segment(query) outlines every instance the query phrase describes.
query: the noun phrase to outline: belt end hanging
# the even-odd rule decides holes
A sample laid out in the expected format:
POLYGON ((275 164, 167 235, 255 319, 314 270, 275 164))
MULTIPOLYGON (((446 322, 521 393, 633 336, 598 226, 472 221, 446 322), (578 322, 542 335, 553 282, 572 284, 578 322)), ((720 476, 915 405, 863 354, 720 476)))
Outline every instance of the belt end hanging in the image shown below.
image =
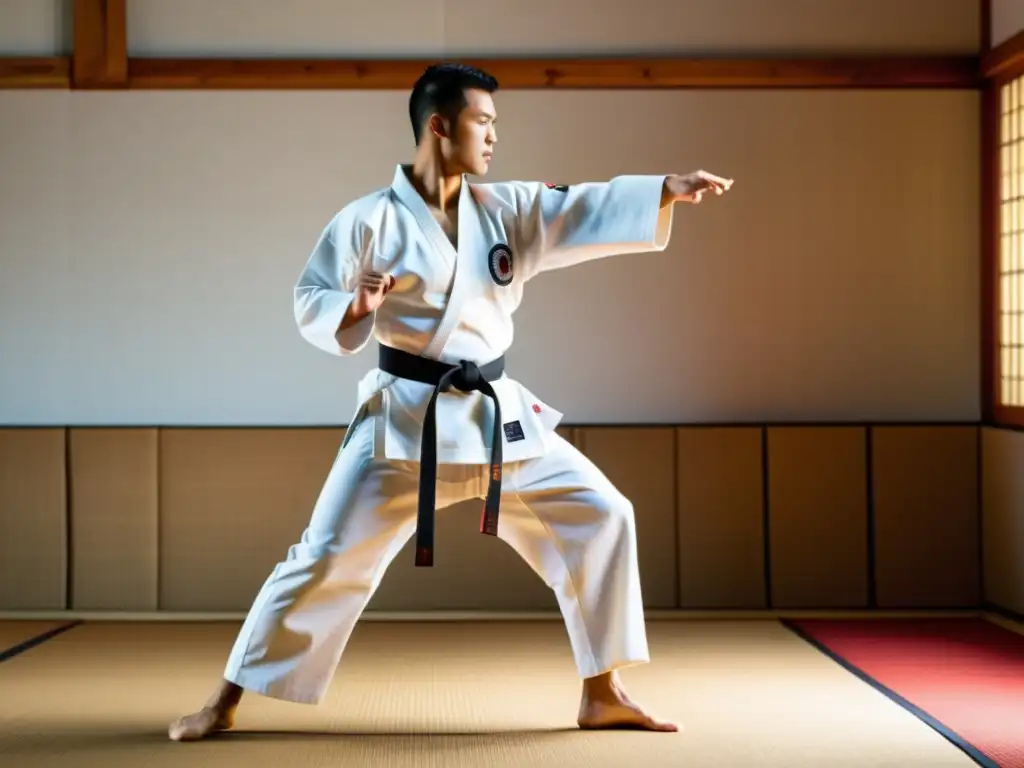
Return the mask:
POLYGON ((416 548, 415 565, 417 567, 432 567, 433 563, 433 551, 431 548, 423 547, 416 548))
POLYGON ((500 463, 493 463, 490 468, 489 486, 482 514, 480 532, 486 535, 497 536, 501 486, 502 467, 500 463))
POLYGON ((491 512, 485 507, 482 514, 480 532, 486 535, 497 536, 498 528, 498 517, 497 510, 491 512))

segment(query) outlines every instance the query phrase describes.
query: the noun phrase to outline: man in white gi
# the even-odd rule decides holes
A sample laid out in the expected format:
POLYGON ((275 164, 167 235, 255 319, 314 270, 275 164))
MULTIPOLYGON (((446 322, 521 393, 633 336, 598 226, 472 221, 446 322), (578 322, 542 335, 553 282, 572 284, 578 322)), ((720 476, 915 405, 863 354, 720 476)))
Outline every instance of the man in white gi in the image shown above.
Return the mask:
POLYGON ((655 719, 627 697, 616 675, 619 668, 649 662, 632 505, 589 460, 554 431, 562 415, 504 373, 504 355, 512 340, 512 317, 527 281, 541 273, 612 255, 659 251, 668 245, 674 202, 699 203, 705 194, 722 194, 733 182, 703 172, 662 176, 627 176, 569 187, 543 183, 470 183, 465 176, 486 174, 496 143, 495 79, 480 70, 454 64, 429 67, 413 89, 409 109, 418 151, 411 166, 398 166, 391 185, 346 205, 324 229, 294 289, 295 317, 303 338, 328 353, 344 356, 360 352, 373 336, 380 344, 380 363, 359 385, 359 406, 303 534, 263 584, 231 651, 222 682, 203 708, 170 724, 171 739, 192 740, 231 727, 243 690, 293 702, 316 703, 323 697, 354 626, 394 557, 416 533, 416 565, 432 564, 433 510, 471 498, 486 498, 481 530, 510 544, 556 594, 583 687, 577 722, 581 728, 631 727, 674 732, 678 726, 655 719))

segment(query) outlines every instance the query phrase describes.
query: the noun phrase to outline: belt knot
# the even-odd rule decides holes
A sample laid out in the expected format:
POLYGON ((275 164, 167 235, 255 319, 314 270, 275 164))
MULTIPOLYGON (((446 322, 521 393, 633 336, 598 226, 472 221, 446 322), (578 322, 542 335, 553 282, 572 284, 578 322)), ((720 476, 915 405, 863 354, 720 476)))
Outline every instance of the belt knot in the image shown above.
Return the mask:
POLYGON ((454 376, 452 384, 458 389, 465 392, 469 392, 475 390, 479 385, 483 378, 479 367, 476 363, 466 360, 461 360, 459 363, 458 373, 454 376))

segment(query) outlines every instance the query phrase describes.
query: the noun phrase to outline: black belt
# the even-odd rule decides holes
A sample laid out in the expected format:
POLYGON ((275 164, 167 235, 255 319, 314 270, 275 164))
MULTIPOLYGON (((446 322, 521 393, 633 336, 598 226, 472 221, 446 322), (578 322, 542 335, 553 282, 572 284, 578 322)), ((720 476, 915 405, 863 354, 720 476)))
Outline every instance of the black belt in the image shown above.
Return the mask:
POLYGON ((481 366, 465 360, 456 365, 418 356, 380 344, 379 351, 379 368, 384 372, 405 379, 435 385, 426 410, 422 433, 418 515, 417 520, 415 565, 430 567, 433 563, 434 522, 437 464, 436 407, 437 395, 453 387, 464 392, 479 391, 494 400, 494 416, 488 489, 481 524, 481 534, 497 535, 502 466, 502 424, 500 404, 496 394, 489 382, 499 379, 504 373, 504 356, 481 366))

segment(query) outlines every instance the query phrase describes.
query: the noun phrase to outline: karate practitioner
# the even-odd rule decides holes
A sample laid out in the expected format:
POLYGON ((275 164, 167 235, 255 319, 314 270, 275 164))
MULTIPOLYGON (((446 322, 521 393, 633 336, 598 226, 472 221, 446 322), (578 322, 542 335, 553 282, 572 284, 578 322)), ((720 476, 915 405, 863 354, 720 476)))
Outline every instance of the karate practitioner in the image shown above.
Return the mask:
POLYGON ((228 658, 223 680, 203 708, 170 724, 169 736, 188 741, 231 727, 243 690, 293 702, 316 703, 322 699, 356 623, 394 557, 415 533, 417 566, 432 565, 433 512, 469 498, 485 499, 481 529, 511 545, 556 594, 583 689, 577 721, 580 728, 633 727, 661 731, 677 731, 677 725, 657 719, 627 697, 616 670, 649 661, 632 505, 589 460, 554 431, 562 415, 504 372, 504 355, 512 340, 512 318, 528 281, 541 273, 609 256, 661 251, 668 245, 674 202, 699 203, 705 194, 721 195, 733 182, 704 172, 659 176, 621 176, 606 182, 568 186, 522 182, 471 183, 466 176, 485 176, 496 145, 495 78, 475 69, 450 63, 429 68, 411 91, 410 114, 417 150, 413 164, 397 166, 391 185, 348 204, 326 225, 294 289, 294 314, 302 337, 323 351, 340 356, 355 355, 374 337, 380 345, 379 365, 359 385, 358 407, 304 532, 261 587, 228 658))

